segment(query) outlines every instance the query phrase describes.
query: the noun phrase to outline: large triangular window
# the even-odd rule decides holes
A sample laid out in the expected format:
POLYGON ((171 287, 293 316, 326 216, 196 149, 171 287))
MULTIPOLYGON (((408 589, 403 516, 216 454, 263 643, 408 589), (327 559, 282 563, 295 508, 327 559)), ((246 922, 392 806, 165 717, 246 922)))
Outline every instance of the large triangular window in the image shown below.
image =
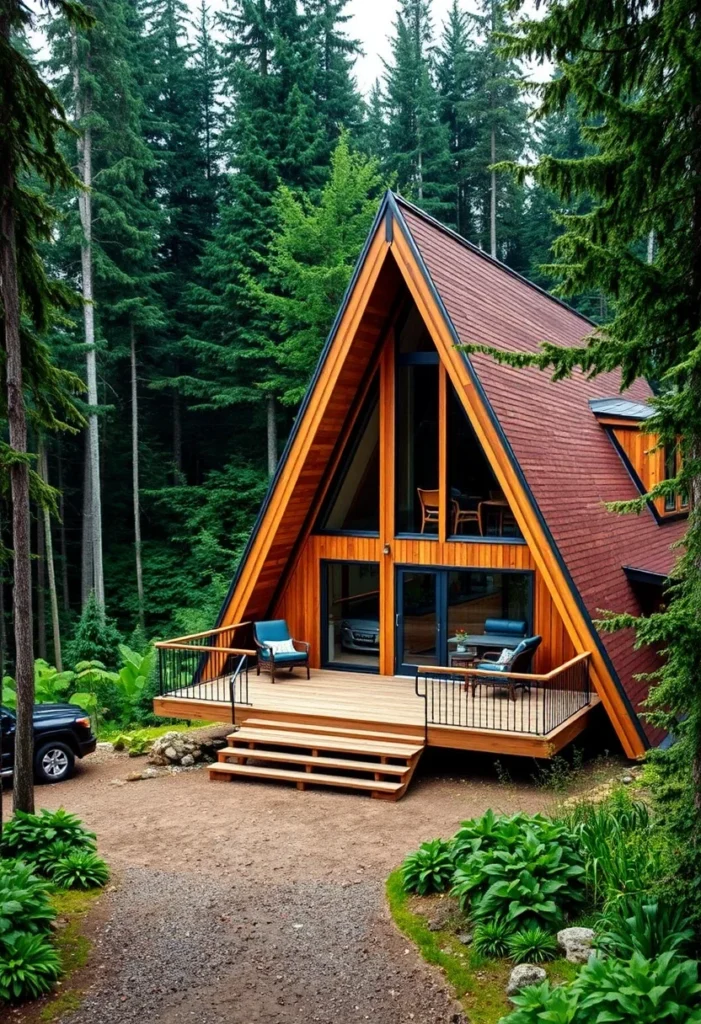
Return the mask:
POLYGON ((376 374, 356 419, 331 486, 319 523, 321 530, 333 532, 364 533, 379 533, 379 380, 376 374))
POLYGON ((448 533, 454 537, 521 538, 521 533, 493 471, 454 388, 449 383, 448 390, 447 441, 447 491, 449 502, 448 533))

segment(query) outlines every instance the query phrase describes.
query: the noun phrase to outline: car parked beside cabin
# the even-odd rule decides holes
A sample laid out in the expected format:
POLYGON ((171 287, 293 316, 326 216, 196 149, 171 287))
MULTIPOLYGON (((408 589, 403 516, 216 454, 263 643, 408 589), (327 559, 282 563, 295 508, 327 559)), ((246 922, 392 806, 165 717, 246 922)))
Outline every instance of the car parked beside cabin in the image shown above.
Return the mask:
MULTIPOLYGON (((34 733, 34 772, 36 781, 42 783, 55 783, 70 778, 74 770, 76 758, 81 758, 95 750, 97 741, 92 731, 90 719, 82 708, 72 704, 35 704, 33 715, 34 733)), ((0 710, 0 726, 2 730, 2 759, 0 765, 0 778, 12 776, 14 764, 16 721, 14 713, 3 706, 0 710)))

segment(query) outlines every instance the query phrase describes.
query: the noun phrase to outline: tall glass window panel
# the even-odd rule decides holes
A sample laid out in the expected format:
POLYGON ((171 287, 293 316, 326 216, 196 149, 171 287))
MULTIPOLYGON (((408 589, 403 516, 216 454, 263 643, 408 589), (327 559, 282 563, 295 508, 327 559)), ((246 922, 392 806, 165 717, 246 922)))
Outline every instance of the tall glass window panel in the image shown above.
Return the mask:
POLYGON ((474 634, 483 634, 486 620, 492 618, 526 621, 529 633, 532 629, 530 603, 530 576, 524 573, 497 573, 466 571, 450 571, 448 575, 448 638, 453 638, 458 631, 474 634))
POLYGON ((396 532, 435 535, 438 531, 439 504, 438 499, 438 364, 409 364, 397 366, 396 413, 396 451, 395 474, 396 502, 396 532))
POLYGON ((439 662, 437 643, 437 593, 438 577, 435 572, 409 571, 402 571, 401 587, 402 617, 402 629, 399 639, 401 663, 407 665, 435 665, 439 662))
POLYGON ((379 670, 379 600, 380 572, 378 563, 328 562, 325 567, 326 579, 325 584, 326 606, 325 610, 326 646, 326 663, 345 666, 362 670, 379 670))
POLYGON ((448 383, 447 458, 448 468, 448 529, 450 535, 457 536, 521 538, 521 533, 506 500, 454 388, 448 383))
POLYGON ((379 532, 379 493, 380 487, 379 464, 379 380, 375 378, 353 429, 337 472, 321 522, 322 529, 338 532, 379 532))
POLYGON ((403 321, 397 330, 397 348, 399 356, 417 353, 428 353, 438 356, 435 347, 423 320, 416 306, 412 305, 403 321))

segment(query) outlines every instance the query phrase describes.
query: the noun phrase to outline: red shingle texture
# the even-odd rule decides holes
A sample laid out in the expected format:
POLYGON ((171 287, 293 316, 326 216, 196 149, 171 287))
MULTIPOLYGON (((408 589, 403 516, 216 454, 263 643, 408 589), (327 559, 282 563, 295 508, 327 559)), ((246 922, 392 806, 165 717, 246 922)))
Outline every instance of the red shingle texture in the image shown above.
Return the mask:
MULTIPOLYGON (((605 510, 604 502, 634 498, 639 493, 607 434, 590 410, 588 399, 619 396, 621 379, 616 372, 589 379, 579 372, 569 380, 553 382, 547 373, 534 368, 518 369, 500 365, 490 357, 480 354, 469 357, 495 414, 521 468, 534 499, 592 619, 599 617, 601 610, 641 613, 635 590, 623 571, 624 564, 665 574, 672 568, 676 556, 669 548, 684 532, 684 522, 658 525, 649 510, 638 516, 620 516, 605 510)), ((481 343, 511 351, 535 351, 543 340, 573 347, 592 331, 591 323, 464 243, 401 202, 401 211, 458 336, 463 343, 481 343)), ((634 678, 655 668, 658 657, 649 649, 634 651, 630 631, 603 635, 603 642, 632 706, 638 710, 647 693, 647 684, 634 678)), ((626 397, 644 402, 652 392, 642 379, 626 391, 626 397)), ((650 744, 656 745, 663 736, 641 719, 650 744)))

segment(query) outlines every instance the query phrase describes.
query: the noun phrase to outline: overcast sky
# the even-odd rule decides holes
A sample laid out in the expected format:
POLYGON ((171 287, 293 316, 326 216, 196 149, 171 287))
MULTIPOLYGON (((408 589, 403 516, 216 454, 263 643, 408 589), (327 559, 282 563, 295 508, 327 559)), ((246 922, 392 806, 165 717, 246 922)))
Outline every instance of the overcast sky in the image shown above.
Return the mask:
MULTIPOLYGON (((356 76, 361 90, 366 94, 375 80, 383 74, 383 58, 388 59, 390 55, 389 39, 398 4, 397 0, 350 0, 346 11, 352 14, 352 19, 348 24, 348 34, 360 41, 364 55, 358 58, 356 65, 356 76)), ((434 31, 438 35, 452 0, 433 0, 432 6, 434 31)), ((473 5, 465 5, 467 10, 473 5)))

